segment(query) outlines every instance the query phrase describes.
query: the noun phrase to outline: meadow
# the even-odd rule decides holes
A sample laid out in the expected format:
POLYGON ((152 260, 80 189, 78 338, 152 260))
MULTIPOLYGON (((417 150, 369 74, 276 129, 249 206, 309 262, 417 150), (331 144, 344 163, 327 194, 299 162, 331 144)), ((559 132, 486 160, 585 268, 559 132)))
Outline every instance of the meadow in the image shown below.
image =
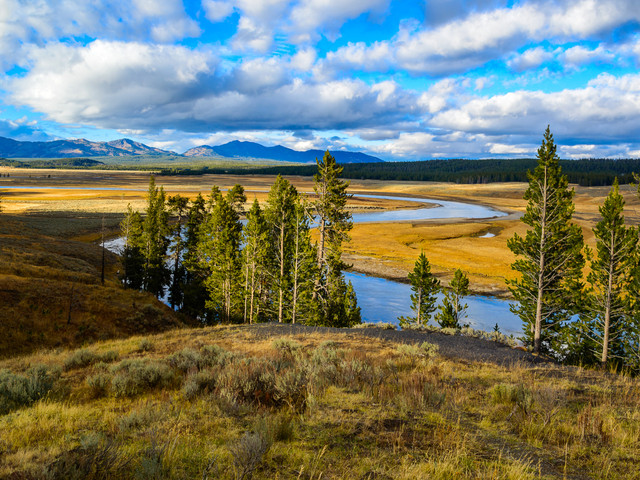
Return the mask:
MULTIPOLYGON (((352 180, 350 193, 410 196, 475 203, 491 206, 512 214, 506 217, 486 220, 441 220, 376 224, 356 224, 351 232, 352 241, 345 246, 346 259, 355 271, 403 281, 423 249, 437 275, 446 283, 456 268, 461 268, 468 273, 473 293, 508 296, 503 280, 513 277, 510 266, 514 259, 505 242, 516 232, 523 234, 525 228, 518 218, 527 205, 522 197, 526 188, 525 183, 497 183, 478 185, 426 182, 391 182, 371 180, 352 180), (488 233, 496 235, 488 239, 483 236, 488 233)), ((4 210, 9 213, 76 218, 82 215, 105 215, 111 234, 117 234, 117 220, 130 203, 134 209, 144 211, 149 172, 9 169, 0 167, 0 172, 14 172, 2 184, 20 187, 2 191, 4 210)), ((263 202, 275 177, 269 176, 198 175, 194 176, 160 176, 155 179, 169 193, 194 198, 199 192, 206 196, 214 184, 227 189, 239 182, 246 188, 248 204, 255 198, 263 202)), ((598 210, 609 191, 608 187, 576 187, 574 220, 582 227, 586 243, 593 247, 594 239, 591 230, 598 220, 598 210)), ((407 201, 353 198, 349 205, 353 212, 374 209, 417 208, 419 204, 407 201)), ((640 202, 632 186, 626 185, 620 188, 627 202, 626 214, 628 224, 640 224, 640 202)), ((289 177, 290 181, 302 192, 312 192, 313 180, 309 177, 289 177)))

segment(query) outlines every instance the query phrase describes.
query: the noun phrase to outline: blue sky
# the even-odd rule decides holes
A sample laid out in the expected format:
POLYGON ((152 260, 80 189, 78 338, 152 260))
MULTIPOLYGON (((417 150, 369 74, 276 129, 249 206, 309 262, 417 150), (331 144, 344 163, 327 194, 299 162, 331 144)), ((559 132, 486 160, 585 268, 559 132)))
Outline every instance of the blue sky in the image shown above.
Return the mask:
POLYGON ((360 0, 134 0, 126 3, 118 0, 0 0, 0 135, 28 141, 67 138, 109 140, 124 137, 178 152, 203 144, 215 145, 238 139, 299 149, 321 148, 361 150, 389 160, 534 156, 546 125, 550 124, 563 157, 640 157, 640 3, 636 0, 452 0, 430 1, 360 0))

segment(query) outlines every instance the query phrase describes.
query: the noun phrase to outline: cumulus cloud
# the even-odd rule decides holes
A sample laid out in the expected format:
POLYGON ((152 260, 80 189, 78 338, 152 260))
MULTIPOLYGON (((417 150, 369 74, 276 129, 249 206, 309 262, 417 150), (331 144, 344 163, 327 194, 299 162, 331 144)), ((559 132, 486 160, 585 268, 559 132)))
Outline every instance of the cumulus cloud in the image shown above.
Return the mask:
POLYGON ((322 129, 389 124, 419 112, 415 93, 404 91, 395 82, 386 81, 369 85, 362 81, 347 79, 321 83, 289 77, 279 59, 256 59, 241 63, 229 71, 217 71, 217 60, 211 52, 177 47, 132 43, 96 41, 84 48, 58 44, 33 49, 30 55, 31 69, 25 76, 9 79, 7 86, 14 103, 36 108, 55 121, 66 123, 83 123, 105 128, 139 128, 150 129, 175 128, 190 131, 245 129, 322 129))
POLYGON ((558 56, 565 67, 572 68, 576 68, 588 64, 597 62, 606 63, 614 62, 616 56, 613 52, 600 45, 594 49, 590 49, 581 45, 577 45, 568 49, 558 56))
POLYGON ((355 18, 364 13, 379 13, 386 10, 390 0, 303 0, 293 7, 290 16, 291 29, 297 36, 298 41, 307 40, 317 36, 317 32, 322 32, 334 41, 338 37, 339 29, 346 20, 355 18))
POLYGON ((218 22, 228 17, 232 13, 234 8, 233 3, 229 1, 203 0, 202 5, 207 19, 212 22, 218 22))
POLYGON ((640 118, 637 113, 640 109, 640 75, 627 75, 619 78, 603 73, 583 88, 547 93, 539 91, 517 91, 491 97, 474 98, 461 106, 436 114, 429 124, 441 128, 476 133, 501 134, 530 134, 550 123, 554 131, 566 143, 582 143, 586 140, 591 143, 596 139, 603 141, 620 141, 640 130, 640 118))
MULTIPOLYGON (((391 41, 377 42, 372 45, 353 45, 335 55, 344 64, 350 64, 359 69, 366 69, 376 50, 390 52, 386 64, 407 70, 416 74, 443 75, 464 72, 482 65, 491 60, 504 58, 510 53, 532 42, 547 40, 569 41, 594 37, 605 34, 632 21, 640 22, 640 3, 630 0, 587 0, 555 2, 549 0, 521 3, 509 8, 486 9, 505 2, 481 2, 483 8, 434 26, 429 24, 416 29, 414 24, 405 25, 391 41)), ((533 49, 511 58, 511 67, 515 69, 525 69, 550 59, 551 53, 540 49, 533 49)), ((377 68, 384 72, 384 64, 377 68)))
POLYGON ((193 101, 216 85, 214 77, 216 60, 208 51, 190 51, 184 47, 115 42, 96 41, 85 47, 75 47, 63 44, 51 44, 43 48, 32 48, 28 59, 33 66, 25 76, 12 78, 6 83, 15 104, 30 106, 61 123, 82 123, 111 128, 140 128, 125 118, 161 116, 167 113, 166 108, 178 111, 185 102, 193 101))
POLYGON ((9 64, 22 55, 21 46, 28 43, 42 44, 48 41, 56 41, 61 37, 83 36, 98 37, 111 40, 142 40, 149 37, 156 42, 170 42, 187 37, 194 37, 200 35, 200 29, 197 23, 187 15, 181 0, 137 0, 133 2, 122 2, 115 0, 99 0, 88 2, 84 0, 64 0, 48 2, 37 0, 0 0, 0 57, 9 64))
POLYGON ((534 69, 551 60, 554 58, 554 53, 542 47, 537 47, 528 49, 521 53, 513 55, 507 62, 507 66, 513 70, 520 72, 531 69, 534 69))

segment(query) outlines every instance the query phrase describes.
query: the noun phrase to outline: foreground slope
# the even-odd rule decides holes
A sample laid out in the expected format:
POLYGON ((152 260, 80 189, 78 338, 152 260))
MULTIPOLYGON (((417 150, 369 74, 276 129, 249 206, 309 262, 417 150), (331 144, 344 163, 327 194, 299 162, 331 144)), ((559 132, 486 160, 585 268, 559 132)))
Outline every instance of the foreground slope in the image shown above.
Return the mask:
POLYGON ((640 466, 640 385, 633 379, 533 362, 526 356, 506 362, 461 360, 451 351, 444 355, 427 342, 438 342, 438 335, 423 333, 421 337, 374 338, 362 330, 332 330, 298 326, 258 325, 184 329, 155 335, 95 343, 82 350, 46 352, 0 362, 0 386, 30 381, 40 399, 23 398, 13 388, 0 389, 0 478, 104 478, 405 479, 498 478, 513 479, 566 478, 634 478, 640 466))

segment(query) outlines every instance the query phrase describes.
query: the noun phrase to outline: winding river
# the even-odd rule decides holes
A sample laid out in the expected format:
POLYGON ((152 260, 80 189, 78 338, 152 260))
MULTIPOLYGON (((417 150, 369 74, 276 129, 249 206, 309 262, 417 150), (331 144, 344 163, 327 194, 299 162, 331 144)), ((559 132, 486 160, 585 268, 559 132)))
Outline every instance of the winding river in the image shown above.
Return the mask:
MULTIPOLYGON (((408 284, 346 271, 346 279, 352 282, 358 299, 363 321, 373 323, 389 323, 398 324, 398 316, 411 316, 410 299, 411 289, 408 284)), ((457 218, 470 219, 497 218, 508 214, 486 206, 458 202, 397 196, 363 195, 353 195, 363 198, 377 198, 429 204, 429 208, 404 209, 389 211, 358 213, 352 214, 355 223, 375 223, 457 218)), ((477 329, 491 331, 497 323, 502 333, 518 336, 522 333, 520 319, 510 312, 508 301, 492 297, 478 296, 473 295, 465 298, 465 302, 468 306, 467 317, 464 322, 477 329)), ((105 243, 106 248, 117 253, 121 250, 123 241, 120 237, 105 243)), ((439 300, 443 297, 439 295, 439 300)))

